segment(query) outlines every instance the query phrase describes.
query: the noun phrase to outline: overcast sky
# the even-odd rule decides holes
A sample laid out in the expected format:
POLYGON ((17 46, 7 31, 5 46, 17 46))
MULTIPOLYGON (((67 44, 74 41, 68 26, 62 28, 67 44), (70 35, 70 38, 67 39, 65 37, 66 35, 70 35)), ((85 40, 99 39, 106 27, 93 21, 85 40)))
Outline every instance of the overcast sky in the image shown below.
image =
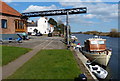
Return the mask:
MULTIPOLYGON (((69 18, 69 23, 71 27, 71 30, 75 32, 82 31, 97 31, 108 32, 112 29, 114 29, 112 28, 118 29, 118 4, 117 0, 112 1, 112 0, 111 1, 113 2, 104 2, 101 0, 92 0, 96 2, 92 2, 89 0, 84 0, 84 2, 81 1, 83 0, 75 0, 77 1, 73 0, 69 1, 70 0, 59 0, 61 1, 55 0, 57 1, 52 0, 52 2, 42 2, 44 1, 40 2, 35 2, 37 0, 33 0, 34 2, 15 2, 12 0, 5 0, 3 1, 8 1, 10 2, 6 3, 21 13, 26 12, 40 11, 47 10, 64 9, 70 8, 87 7, 87 13, 83 14, 70 15, 69 18), (88 2, 85 2, 86 1, 88 2)), ((67 17, 63 16, 54 16, 51 18, 53 18, 57 21, 61 20, 65 25, 65 18, 67 17)), ((38 17, 33 17, 31 18, 30 19, 36 20, 40 18, 38 17)), ((109 0, 105 0, 103 1, 107 1, 109 0)), ((49 16, 48 18, 50 18, 49 16)))

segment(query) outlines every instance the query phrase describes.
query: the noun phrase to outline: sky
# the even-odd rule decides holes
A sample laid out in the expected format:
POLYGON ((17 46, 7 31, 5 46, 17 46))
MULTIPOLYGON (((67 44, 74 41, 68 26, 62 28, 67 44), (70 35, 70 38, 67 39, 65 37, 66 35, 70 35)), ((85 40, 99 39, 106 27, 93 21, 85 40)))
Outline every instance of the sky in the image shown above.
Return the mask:
MULTIPOLYGON (((81 32, 89 31, 93 31, 106 32, 110 32, 112 28, 113 29, 118 29, 118 1, 116 0, 109 2, 111 1, 104 0, 104 2, 101 0, 93 0, 94 2, 89 1, 91 0, 84 0, 84 2, 81 0, 63 0, 58 1, 58 0, 46 1, 41 0, 41 2, 40 2, 36 0, 32 0, 27 2, 26 0, 17 1, 9 0, 3 0, 8 2, 6 3, 21 13, 28 12, 40 11, 47 10, 65 9, 73 8, 86 7, 87 7, 87 13, 81 14, 69 15, 69 23, 72 32, 78 32, 83 31, 81 32)), ((57 21, 62 21, 65 25, 66 23, 66 16, 48 16, 48 18, 53 18, 57 21)), ((41 17, 32 17, 28 19, 31 20, 37 20, 41 17)))

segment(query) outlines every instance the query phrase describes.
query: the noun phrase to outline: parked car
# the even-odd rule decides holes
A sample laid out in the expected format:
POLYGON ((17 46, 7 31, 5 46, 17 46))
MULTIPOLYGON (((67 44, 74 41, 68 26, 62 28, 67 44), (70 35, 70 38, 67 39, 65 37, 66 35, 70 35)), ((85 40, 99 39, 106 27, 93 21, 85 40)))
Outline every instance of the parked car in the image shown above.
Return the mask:
POLYGON ((52 37, 52 33, 48 33, 48 37, 52 37))
POLYGON ((42 34, 40 33, 36 33, 36 36, 42 36, 42 34))

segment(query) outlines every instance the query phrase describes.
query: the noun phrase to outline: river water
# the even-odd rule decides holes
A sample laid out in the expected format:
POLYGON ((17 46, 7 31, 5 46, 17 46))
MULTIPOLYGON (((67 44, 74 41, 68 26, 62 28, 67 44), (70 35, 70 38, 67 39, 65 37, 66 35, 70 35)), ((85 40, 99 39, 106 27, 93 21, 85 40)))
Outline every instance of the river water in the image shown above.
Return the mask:
MULTIPOLYGON (((120 77, 120 72, 119 74, 120 70, 119 64, 120 62, 119 63, 120 58, 119 57, 120 55, 118 55, 120 52, 119 44, 120 40, 120 38, 117 38, 105 36, 101 36, 99 37, 103 38, 107 40, 106 43, 107 47, 113 48, 112 49, 112 55, 108 65, 106 68, 106 69, 108 72, 109 73, 107 78, 110 79, 111 78, 115 80, 119 79, 120 77)), ((81 43, 81 45, 84 45, 84 40, 86 40, 86 39, 94 37, 94 35, 79 34, 74 34, 78 39, 78 41, 76 41, 81 43)))

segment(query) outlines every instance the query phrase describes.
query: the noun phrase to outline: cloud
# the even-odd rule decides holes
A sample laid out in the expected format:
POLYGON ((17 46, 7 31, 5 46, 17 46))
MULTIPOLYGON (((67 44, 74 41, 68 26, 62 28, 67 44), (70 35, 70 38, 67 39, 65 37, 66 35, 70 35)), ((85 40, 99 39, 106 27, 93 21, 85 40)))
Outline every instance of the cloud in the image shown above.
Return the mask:
POLYGON ((70 23, 74 22, 79 24, 90 25, 94 25, 98 23, 99 22, 95 22, 87 19, 89 18, 87 17, 91 18, 92 18, 92 15, 91 14, 87 14, 89 15, 86 17, 83 15, 70 15, 69 17, 69 21, 70 23))
POLYGON ((49 10, 53 10, 58 8, 54 5, 48 6, 39 6, 35 5, 31 5, 25 10, 22 11, 25 12, 31 12, 38 11, 49 10))
POLYGON ((89 18, 90 19, 95 17, 97 15, 91 14, 86 14, 88 15, 84 15, 83 14, 84 18, 89 18))
POLYGON ((83 18, 88 18, 88 19, 92 18, 96 18, 104 21, 105 19, 105 21, 108 20, 110 21, 114 19, 117 19, 118 15, 117 12, 118 14, 118 4, 117 3, 115 4, 110 3, 96 2, 95 3, 89 2, 83 2, 85 3, 81 2, 67 2, 67 5, 66 2, 60 2, 61 5, 65 7, 72 6, 73 8, 82 7, 87 7, 87 14, 83 15, 85 17, 83 18))

